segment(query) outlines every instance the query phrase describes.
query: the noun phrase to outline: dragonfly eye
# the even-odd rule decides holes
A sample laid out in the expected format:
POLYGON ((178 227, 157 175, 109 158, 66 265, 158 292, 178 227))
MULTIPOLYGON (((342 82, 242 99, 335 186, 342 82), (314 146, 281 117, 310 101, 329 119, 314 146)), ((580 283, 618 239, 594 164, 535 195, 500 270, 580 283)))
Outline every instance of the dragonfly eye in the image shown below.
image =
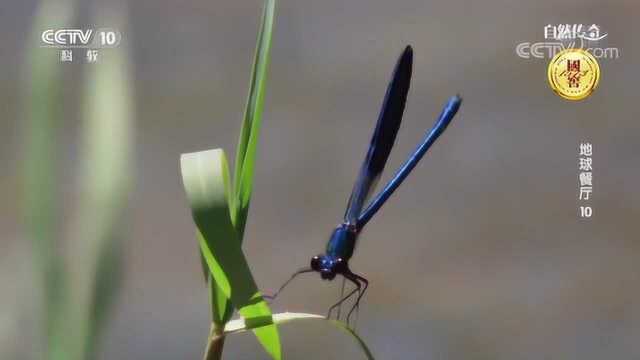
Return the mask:
POLYGON ((344 273, 345 270, 347 270, 347 262, 342 259, 343 258, 337 258, 335 262, 333 268, 334 272, 337 273, 344 273))
POLYGON ((314 256, 311 260, 310 265, 311 269, 315 271, 319 271, 321 263, 320 256, 314 256))

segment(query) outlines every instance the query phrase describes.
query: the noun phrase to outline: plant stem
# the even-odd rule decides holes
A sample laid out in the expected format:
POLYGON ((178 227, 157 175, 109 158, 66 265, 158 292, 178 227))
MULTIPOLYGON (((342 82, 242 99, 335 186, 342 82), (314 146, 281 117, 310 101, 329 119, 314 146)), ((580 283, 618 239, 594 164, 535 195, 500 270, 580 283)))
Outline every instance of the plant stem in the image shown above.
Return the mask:
POLYGON ((219 327, 214 324, 212 324, 204 355, 203 360, 221 360, 224 344, 225 338, 223 333, 224 329, 223 327, 219 327))

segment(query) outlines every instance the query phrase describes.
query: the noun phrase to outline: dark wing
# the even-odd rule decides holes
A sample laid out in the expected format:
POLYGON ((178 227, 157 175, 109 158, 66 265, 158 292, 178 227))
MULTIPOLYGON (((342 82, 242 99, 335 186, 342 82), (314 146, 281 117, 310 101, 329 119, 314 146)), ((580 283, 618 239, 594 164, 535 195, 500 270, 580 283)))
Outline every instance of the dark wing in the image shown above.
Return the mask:
POLYGON ((360 231, 400 185, 411 172, 432 145, 444 131, 455 115, 460 107, 462 99, 457 95, 450 98, 440 114, 436 123, 405 162, 395 174, 389 182, 371 202, 369 206, 362 212, 357 221, 357 231, 360 231))
POLYGON ((373 189, 383 170, 395 140, 401 121, 411 80, 413 54, 411 46, 407 46, 397 62, 383 102, 382 108, 371 141, 367 154, 356 181, 346 210, 344 219, 347 224, 355 225, 366 200, 373 189))

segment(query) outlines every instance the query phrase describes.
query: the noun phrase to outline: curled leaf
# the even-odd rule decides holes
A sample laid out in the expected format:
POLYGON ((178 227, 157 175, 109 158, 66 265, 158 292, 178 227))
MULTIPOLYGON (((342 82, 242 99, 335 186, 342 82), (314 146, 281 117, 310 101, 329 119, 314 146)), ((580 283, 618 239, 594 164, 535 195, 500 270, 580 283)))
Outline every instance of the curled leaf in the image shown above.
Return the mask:
MULTIPOLYGON (((232 223, 231 216, 229 171, 224 150, 217 149, 181 155, 181 168, 184 185, 192 211, 193 218, 199 231, 198 238, 201 252, 218 290, 235 305, 241 315, 247 320, 260 325, 255 327, 254 333, 267 352, 275 359, 281 359, 281 350, 278 332, 271 319, 271 311, 259 292, 241 247, 239 236, 232 223)), ((211 308, 220 312, 225 310, 227 305, 216 303, 211 308)), ((226 316, 219 313, 214 315, 214 319, 226 316)))
MULTIPOLYGON (((286 312, 282 313, 273 314, 273 323, 280 325, 294 321, 307 320, 318 320, 325 321, 331 324, 350 335, 354 338, 368 359, 375 360, 372 353, 362 338, 352 329, 347 326, 344 322, 328 319, 325 317, 320 315, 307 313, 296 313, 286 312)), ((237 319, 228 322, 222 336, 243 332, 248 330, 255 329, 256 325, 246 322, 242 319, 237 319)))

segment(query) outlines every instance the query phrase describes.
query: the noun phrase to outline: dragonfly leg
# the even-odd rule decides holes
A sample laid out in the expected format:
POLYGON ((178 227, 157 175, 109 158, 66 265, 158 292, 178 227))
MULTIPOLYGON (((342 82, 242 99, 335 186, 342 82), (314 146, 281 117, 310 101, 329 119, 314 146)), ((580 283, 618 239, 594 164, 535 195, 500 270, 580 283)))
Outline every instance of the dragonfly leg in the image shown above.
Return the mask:
POLYGON ((299 275, 305 273, 311 272, 315 271, 310 268, 301 268, 292 275, 273 295, 263 295, 263 297, 271 302, 275 301, 276 298, 281 292, 293 279, 299 275))
POLYGON ((342 275, 348 280, 349 280, 355 284, 356 288, 351 291, 345 296, 336 303, 330 307, 328 313, 327 318, 331 318, 331 315, 334 309, 341 305, 342 303, 351 297, 355 293, 360 291, 361 287, 361 285, 357 278, 353 277, 351 273, 346 273, 342 275))
POLYGON ((369 285, 369 281, 365 278, 361 276, 356 274, 352 274, 357 280, 363 284, 362 290, 359 294, 354 305, 349 312, 347 316, 347 323, 349 323, 350 318, 354 310, 358 310, 359 308, 360 302, 366 291, 369 285))
MULTIPOLYGON (((345 289, 346 283, 346 279, 347 278, 343 277, 341 289, 340 298, 343 298, 344 296, 345 289)), ((340 305, 338 306, 337 315, 337 319, 340 319, 341 315, 342 305, 340 305)))

